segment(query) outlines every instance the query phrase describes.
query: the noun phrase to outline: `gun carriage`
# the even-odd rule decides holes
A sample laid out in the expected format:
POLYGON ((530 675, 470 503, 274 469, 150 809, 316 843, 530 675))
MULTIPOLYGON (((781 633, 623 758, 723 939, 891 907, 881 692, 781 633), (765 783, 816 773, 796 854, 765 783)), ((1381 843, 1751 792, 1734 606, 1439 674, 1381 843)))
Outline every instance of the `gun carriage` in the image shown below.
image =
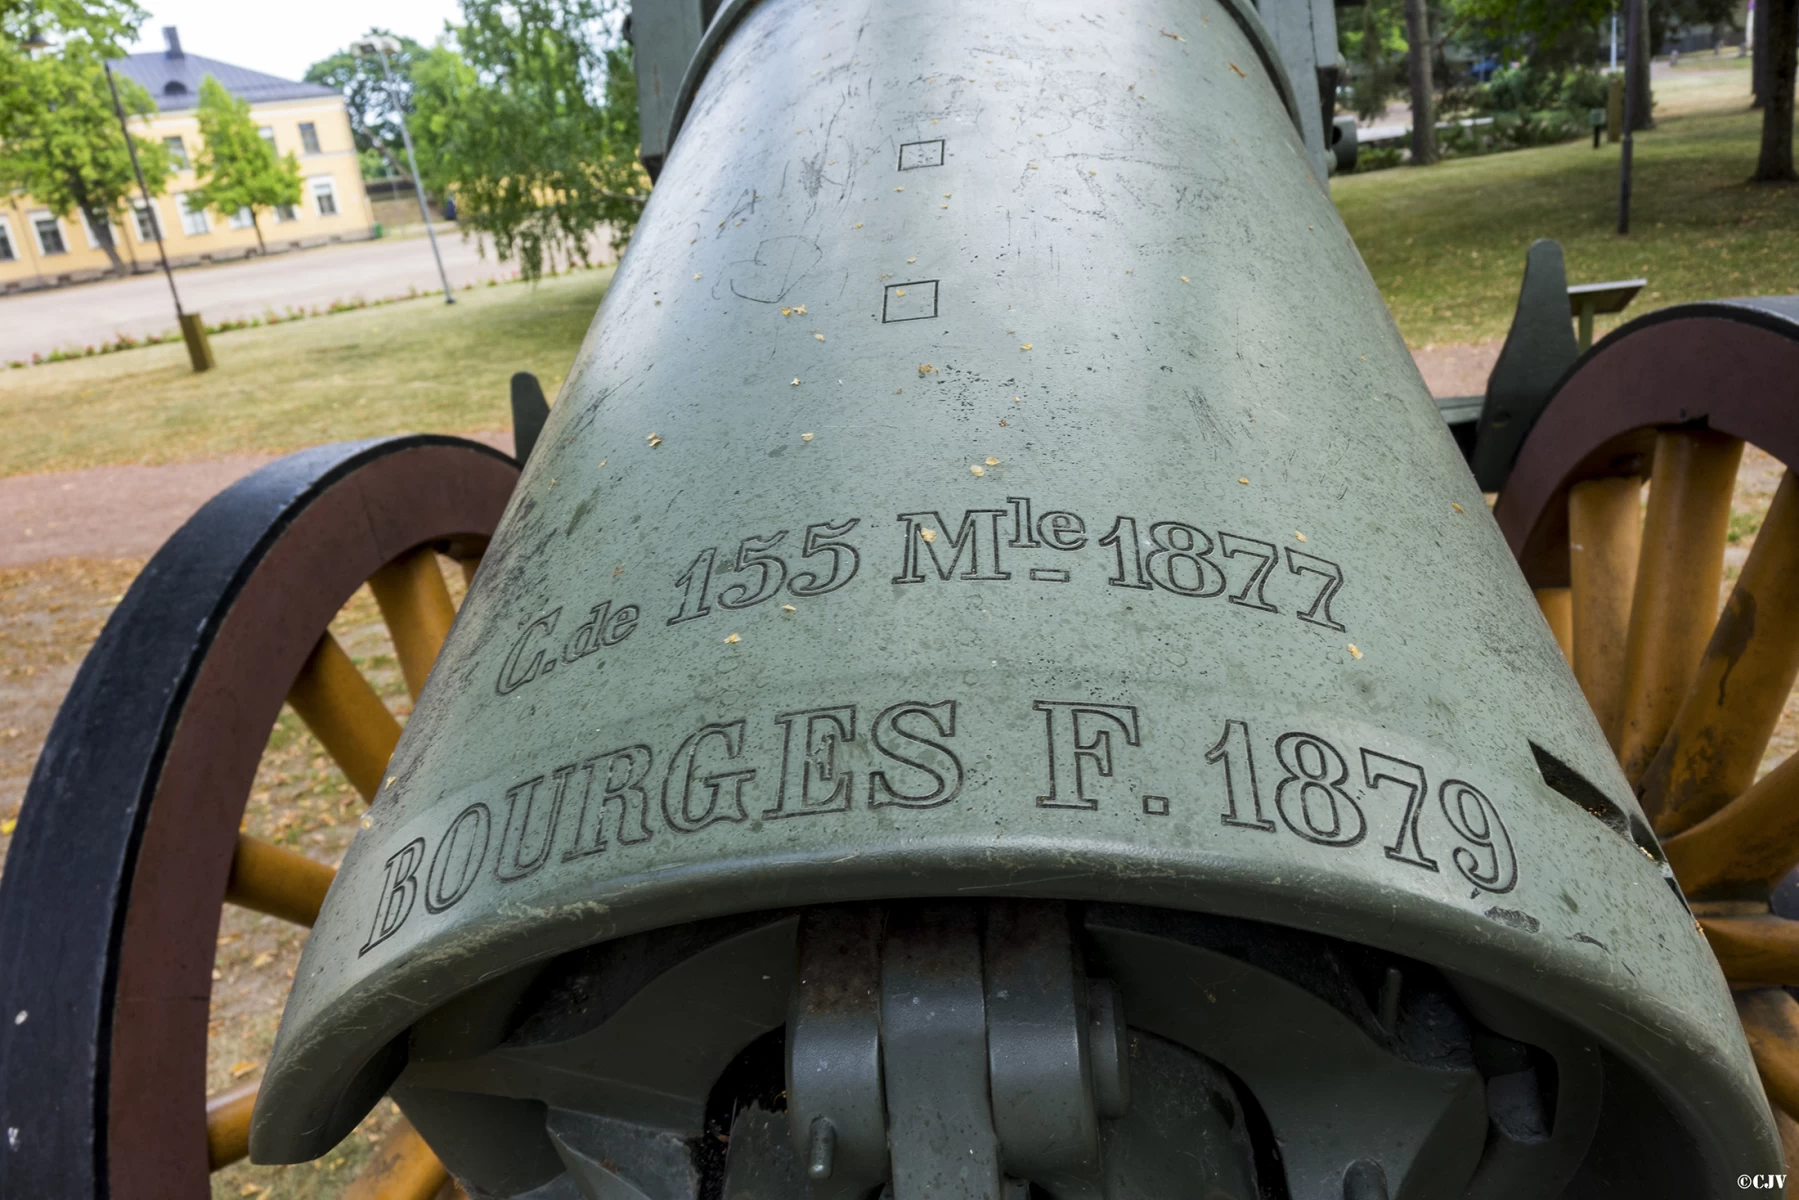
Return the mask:
POLYGON ((633 18, 655 195, 555 408, 517 390, 518 458, 432 435, 314 448, 222 492, 150 561, 83 666, 38 765, 0 891, 2 1191, 14 1196, 200 1197, 222 1163, 316 1159, 389 1095, 408 1119, 358 1196, 430 1196, 449 1174, 480 1200, 1135 1197, 1713 1196, 1782 1167, 1781 1113, 1799 1112, 1799 942, 1777 883, 1799 859, 1793 764, 1757 770, 1798 668, 1799 500, 1788 477, 1718 617, 1729 495, 1745 443, 1793 464, 1799 309, 1790 299, 1683 306, 1635 320, 1579 357, 1556 344, 1497 381, 1459 451, 1327 197, 1334 32, 1328 5, 1284 0, 991 5, 733 2, 641 6, 633 18), (312 926, 273 1057, 258 1084, 204 1100, 209 975, 222 903, 312 926), (257 761, 285 702, 370 803, 338 872, 238 831, 257 761), (366 580, 416 705, 403 730, 327 629, 366 580), (447 558, 472 579, 458 613, 439 565, 447 558))

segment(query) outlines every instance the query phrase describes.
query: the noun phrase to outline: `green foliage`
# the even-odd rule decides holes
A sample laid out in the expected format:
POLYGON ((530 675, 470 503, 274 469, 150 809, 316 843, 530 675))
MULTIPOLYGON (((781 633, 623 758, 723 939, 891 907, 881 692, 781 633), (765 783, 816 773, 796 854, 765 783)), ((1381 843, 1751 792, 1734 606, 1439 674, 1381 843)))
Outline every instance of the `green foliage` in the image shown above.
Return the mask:
MULTIPOLYGON (((22 190, 62 218, 77 208, 84 213, 116 268, 121 265, 111 241, 110 223, 119 219, 137 187, 129 152, 114 109, 98 46, 84 38, 75 38, 56 51, 42 51, 15 64, 7 103, 0 110, 0 192, 22 190)), ((169 170, 167 150, 155 139, 136 139, 145 180, 153 195, 162 192, 169 170)), ((127 112, 146 117, 156 109, 147 91, 127 78, 117 77, 120 100, 127 112)))
POLYGON ((1584 117, 1591 108, 1606 106, 1609 74, 1584 66, 1558 70, 1541 68, 1529 62, 1496 71, 1488 82, 1473 90, 1472 110, 1480 113, 1521 112, 1556 110, 1584 117))
POLYGON ((412 68, 416 117, 412 129, 426 183, 432 191, 453 196, 462 228, 492 238, 502 258, 516 258, 525 277, 535 279, 555 260, 588 262, 591 238, 606 227, 616 249, 627 240, 647 198, 650 182, 640 166, 636 87, 630 51, 617 37, 620 0, 463 0, 466 23, 453 31, 458 49, 436 47, 412 68))
POLYGON ((1389 169, 1402 165, 1405 157, 1405 149, 1398 145, 1370 145, 1359 148, 1354 173, 1360 174, 1389 169))
POLYGON ((1384 110, 1389 100, 1407 90, 1407 44, 1402 0, 1368 0, 1353 14, 1347 10, 1339 20, 1340 46, 1348 67, 1347 76, 1353 110, 1366 121, 1384 110))
POLYGON ((258 212, 279 206, 299 204, 302 192, 299 165, 292 151, 280 158, 260 135, 246 99, 233 96, 210 73, 202 81, 196 115, 203 144, 194 168, 201 185, 189 192, 189 202, 228 217, 243 209, 249 208, 260 246, 262 242, 258 212))
MULTIPOLYGON (((412 39, 394 35, 381 27, 371 27, 366 37, 386 36, 395 38, 402 49, 389 57, 392 80, 385 78, 380 58, 358 56, 346 49, 310 66, 304 75, 305 81, 332 87, 344 94, 356 147, 360 151, 373 151, 386 158, 396 175, 406 176, 404 148, 399 122, 401 113, 410 118, 414 111, 412 70, 430 51, 412 39)), ((365 166, 365 178, 381 177, 380 170, 371 175, 365 166)))

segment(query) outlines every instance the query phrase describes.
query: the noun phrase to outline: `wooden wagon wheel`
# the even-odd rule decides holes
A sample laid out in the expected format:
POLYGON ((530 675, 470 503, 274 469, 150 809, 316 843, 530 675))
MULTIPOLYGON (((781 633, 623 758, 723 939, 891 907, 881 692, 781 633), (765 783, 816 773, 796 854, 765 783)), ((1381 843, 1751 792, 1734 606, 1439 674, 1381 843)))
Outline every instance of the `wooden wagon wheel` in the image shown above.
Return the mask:
MULTIPOLYGON (((1523 446, 1495 513, 1676 873, 1732 987, 1758 1069, 1775 1112, 1799 1120, 1799 1007, 1786 989, 1799 986, 1799 919, 1779 883, 1799 862, 1799 754, 1758 778, 1761 763, 1799 669, 1799 298, 1678 306, 1632 322, 1593 349, 1566 377, 1523 446), (1761 448, 1787 468, 1721 615, 1717 601, 1738 466, 1745 444, 1761 448)), ((1781 1121, 1791 1166, 1799 1127, 1781 1121)))
MULTIPOLYGON (((484 445, 456 438, 416 436, 318 447, 275 462, 216 496, 161 548, 129 590, 79 672, 38 760, 0 887, 0 1127, 0 1195, 195 1200, 210 1195, 208 1172, 244 1156, 255 1085, 205 1097, 209 1004, 220 907, 229 902, 310 926, 333 874, 330 867, 238 831, 257 767, 284 702, 292 705, 365 800, 374 794, 401 727, 328 630, 331 619, 366 581, 375 593, 409 691, 416 698, 455 612, 435 555, 443 552, 472 572, 517 481, 516 463, 484 445)), ((402 1122, 350 1193, 385 1200, 430 1196, 446 1177, 424 1142, 402 1122)))

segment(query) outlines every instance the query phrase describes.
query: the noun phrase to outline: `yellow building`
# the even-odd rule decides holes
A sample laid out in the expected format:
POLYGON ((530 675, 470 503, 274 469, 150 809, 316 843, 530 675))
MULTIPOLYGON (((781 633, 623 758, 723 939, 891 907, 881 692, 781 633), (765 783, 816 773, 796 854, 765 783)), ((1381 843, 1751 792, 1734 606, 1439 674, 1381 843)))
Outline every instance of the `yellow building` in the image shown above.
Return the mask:
MULTIPOLYGON (((171 264, 177 266, 246 257, 259 248, 247 210, 229 217, 188 207, 184 195, 198 183, 192 169, 201 149, 196 112, 201 81, 210 73, 230 92, 250 101, 252 117, 278 154, 295 153, 300 164, 303 190, 301 204, 258 216, 269 252, 370 237, 374 225, 343 96, 328 87, 284 79, 183 52, 175 27, 167 27, 163 52, 131 55, 112 64, 115 71, 143 85, 160 109, 148 122, 132 120, 133 138, 158 141, 170 148, 173 169, 162 195, 151 198, 171 264)), ((110 261, 80 212, 60 220, 27 195, 15 194, 0 201, 0 291, 15 291, 97 278, 109 272, 110 261)), ((127 229, 113 228, 114 243, 127 268, 139 272, 159 269, 151 215, 135 197, 127 229)))

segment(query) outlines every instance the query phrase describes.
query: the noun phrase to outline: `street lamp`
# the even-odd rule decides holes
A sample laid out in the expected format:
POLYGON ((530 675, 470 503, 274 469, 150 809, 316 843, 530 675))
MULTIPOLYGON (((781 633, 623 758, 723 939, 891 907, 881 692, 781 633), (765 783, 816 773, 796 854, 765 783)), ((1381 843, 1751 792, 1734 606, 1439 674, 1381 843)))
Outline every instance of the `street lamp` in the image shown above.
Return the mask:
POLYGON ((414 182, 415 192, 442 283, 446 304, 455 303, 443 264, 423 192, 416 156, 405 118, 404 107, 394 94, 389 56, 400 52, 401 46, 397 39, 386 35, 375 35, 352 43, 352 52, 359 57, 376 57, 380 60, 390 99, 398 119, 414 182))

